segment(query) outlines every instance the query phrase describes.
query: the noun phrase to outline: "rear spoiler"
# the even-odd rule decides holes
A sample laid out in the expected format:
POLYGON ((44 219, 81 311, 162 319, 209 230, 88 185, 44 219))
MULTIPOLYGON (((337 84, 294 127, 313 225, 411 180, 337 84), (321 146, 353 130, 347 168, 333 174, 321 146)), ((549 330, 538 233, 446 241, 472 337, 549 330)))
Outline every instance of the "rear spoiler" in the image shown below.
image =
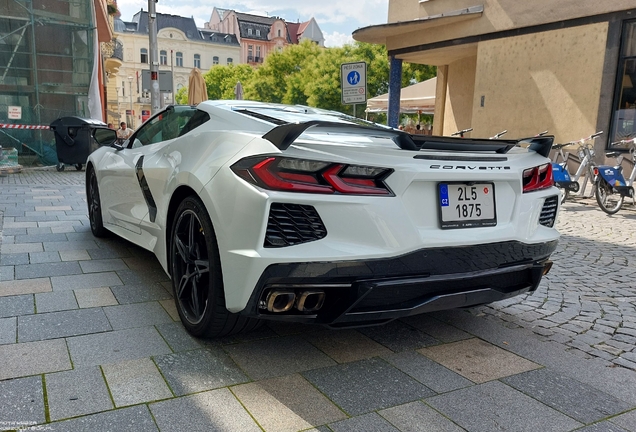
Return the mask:
POLYGON ((309 128, 318 127, 328 132, 332 130, 336 133, 362 134, 371 137, 379 137, 390 138, 400 149, 416 151, 424 149, 451 151, 473 152, 477 151, 482 152, 506 153, 515 146, 520 145, 547 157, 551 149, 554 136, 543 136, 513 140, 499 140, 445 137, 441 136, 412 135, 400 130, 370 125, 364 125, 349 123, 312 120, 307 122, 283 124, 275 127, 265 134, 263 138, 269 141, 282 151, 286 150, 303 133, 309 128))

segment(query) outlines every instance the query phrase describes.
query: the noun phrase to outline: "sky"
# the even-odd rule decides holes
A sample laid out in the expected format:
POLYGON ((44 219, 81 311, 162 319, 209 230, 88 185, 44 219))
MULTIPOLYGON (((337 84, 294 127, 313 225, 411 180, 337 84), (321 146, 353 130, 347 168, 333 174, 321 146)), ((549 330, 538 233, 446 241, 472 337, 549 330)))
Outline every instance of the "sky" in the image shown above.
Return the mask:
MULTIPOLYGON (((351 36, 352 32, 358 28, 387 22, 388 0, 297 0, 293 1, 279 0, 242 0, 238 3, 231 0, 216 0, 209 2, 202 0, 158 0, 156 7, 157 12, 161 13, 193 17, 198 27, 202 28, 205 22, 209 21, 213 8, 231 9, 241 12, 265 16, 278 16, 289 22, 306 21, 313 17, 321 29, 325 38, 325 45, 331 47, 340 46, 354 41, 351 36)), ((117 4, 121 14, 121 19, 125 21, 131 21, 134 14, 143 9, 148 11, 148 0, 117 0, 117 4)))

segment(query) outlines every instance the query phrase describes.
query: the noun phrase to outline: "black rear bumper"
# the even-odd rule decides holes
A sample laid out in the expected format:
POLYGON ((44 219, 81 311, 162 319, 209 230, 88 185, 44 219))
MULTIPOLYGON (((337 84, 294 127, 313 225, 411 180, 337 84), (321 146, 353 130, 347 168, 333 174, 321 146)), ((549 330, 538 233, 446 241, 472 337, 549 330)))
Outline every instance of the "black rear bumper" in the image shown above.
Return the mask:
POLYGON ((547 260, 557 245, 557 240, 538 244, 526 244, 518 242, 506 242, 472 246, 424 249, 396 258, 362 261, 294 263, 276 264, 268 267, 261 277, 243 314, 266 319, 323 324, 335 327, 378 324, 402 317, 433 311, 473 306, 500 300, 536 290, 542 277, 547 260), (316 288, 325 292, 325 303, 319 311, 312 313, 304 313, 293 309, 283 313, 272 313, 263 308, 263 300, 271 290, 286 290, 299 291, 316 288))

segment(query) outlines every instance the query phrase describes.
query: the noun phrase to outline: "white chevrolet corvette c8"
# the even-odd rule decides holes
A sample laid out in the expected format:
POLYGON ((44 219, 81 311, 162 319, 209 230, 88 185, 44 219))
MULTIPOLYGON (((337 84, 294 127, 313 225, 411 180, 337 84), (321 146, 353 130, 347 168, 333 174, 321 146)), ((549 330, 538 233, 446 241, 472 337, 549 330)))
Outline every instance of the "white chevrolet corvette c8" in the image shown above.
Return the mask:
POLYGON ((153 252, 172 280, 176 305, 185 328, 200 337, 222 336, 254 328, 264 319, 315 323, 338 327, 378 324, 414 314, 487 303, 535 290, 552 263, 549 258, 560 237, 554 226, 559 208, 559 192, 553 185, 551 166, 547 157, 553 138, 547 137, 513 140, 464 139, 410 134, 336 113, 312 108, 245 101, 207 101, 195 106, 170 106, 150 118, 123 144, 104 145, 90 155, 86 166, 86 188, 91 231, 98 237, 111 232, 153 252))

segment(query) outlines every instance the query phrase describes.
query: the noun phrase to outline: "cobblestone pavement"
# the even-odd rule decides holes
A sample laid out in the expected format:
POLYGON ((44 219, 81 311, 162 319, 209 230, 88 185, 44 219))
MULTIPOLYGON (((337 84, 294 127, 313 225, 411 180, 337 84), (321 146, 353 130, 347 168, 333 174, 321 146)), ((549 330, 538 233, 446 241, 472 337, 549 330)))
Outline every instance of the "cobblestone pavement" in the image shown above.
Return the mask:
POLYGON ((48 167, 0 177, 0 430, 22 429, 65 431, 131 430, 140 431, 363 431, 608 431, 636 431, 635 284, 631 282, 636 212, 630 207, 609 218, 590 201, 567 203, 561 212, 559 226, 564 236, 554 257, 555 266, 535 294, 472 309, 419 315, 377 327, 336 331, 313 326, 268 323, 254 332, 218 340, 201 340, 190 337, 179 322, 169 280, 152 254, 116 237, 97 239, 91 235, 86 212, 83 172, 58 172, 48 167))
POLYGON ((521 296, 476 309, 474 313, 485 313, 527 328, 545 339, 565 344, 590 356, 596 356, 622 366, 636 370, 636 209, 627 203, 617 215, 608 216, 599 209, 595 200, 585 199, 566 203, 562 208, 557 227, 562 234, 559 247, 552 257, 555 264, 551 271, 543 280, 539 289, 533 295, 521 296))

